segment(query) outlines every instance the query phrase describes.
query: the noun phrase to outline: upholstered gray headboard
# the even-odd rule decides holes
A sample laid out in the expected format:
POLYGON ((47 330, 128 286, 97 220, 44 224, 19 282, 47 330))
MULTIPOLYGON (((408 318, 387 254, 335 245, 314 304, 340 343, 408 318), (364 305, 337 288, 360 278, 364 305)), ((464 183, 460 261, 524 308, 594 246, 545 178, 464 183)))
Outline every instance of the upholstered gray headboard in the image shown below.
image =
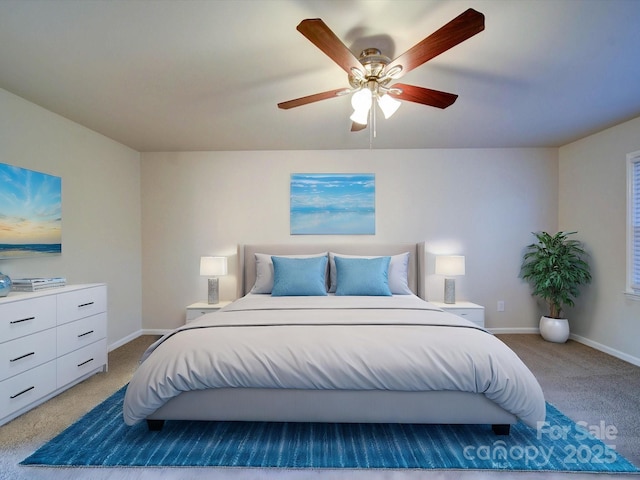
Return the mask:
POLYGON ((243 296, 250 291, 255 282, 256 272, 255 253, 278 255, 313 254, 323 252, 331 252, 348 255, 394 255, 409 252, 408 285, 414 293, 422 298, 426 298, 425 291, 425 243, 367 244, 352 243, 348 244, 244 244, 238 245, 238 297, 243 296))

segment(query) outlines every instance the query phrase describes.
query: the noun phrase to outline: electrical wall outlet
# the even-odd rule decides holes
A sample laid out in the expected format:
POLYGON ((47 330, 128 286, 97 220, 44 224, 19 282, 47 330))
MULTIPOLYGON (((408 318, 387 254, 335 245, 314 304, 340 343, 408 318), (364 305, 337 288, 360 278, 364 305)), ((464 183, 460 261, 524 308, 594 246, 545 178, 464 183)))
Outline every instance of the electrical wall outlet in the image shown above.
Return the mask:
POLYGON ((505 310, 505 302, 501 300, 500 299, 497 303, 497 311, 500 312, 504 312, 505 310))

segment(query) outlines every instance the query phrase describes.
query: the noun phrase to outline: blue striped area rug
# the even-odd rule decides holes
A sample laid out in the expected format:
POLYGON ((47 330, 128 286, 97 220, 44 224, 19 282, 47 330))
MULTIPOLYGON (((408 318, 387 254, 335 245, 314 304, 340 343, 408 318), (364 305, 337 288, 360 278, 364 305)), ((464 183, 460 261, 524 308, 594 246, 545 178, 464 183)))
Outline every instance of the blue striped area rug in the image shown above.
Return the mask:
POLYGON ((510 436, 496 436, 489 425, 324 424, 314 423, 220 422, 168 421, 160 432, 150 432, 144 422, 128 428, 121 419, 124 387, 23 461, 21 465, 44 466, 160 467, 209 466, 306 469, 445 469, 640 473, 636 467, 584 428, 576 424, 552 406, 547 403, 547 421, 536 430, 521 423, 512 426, 510 436))

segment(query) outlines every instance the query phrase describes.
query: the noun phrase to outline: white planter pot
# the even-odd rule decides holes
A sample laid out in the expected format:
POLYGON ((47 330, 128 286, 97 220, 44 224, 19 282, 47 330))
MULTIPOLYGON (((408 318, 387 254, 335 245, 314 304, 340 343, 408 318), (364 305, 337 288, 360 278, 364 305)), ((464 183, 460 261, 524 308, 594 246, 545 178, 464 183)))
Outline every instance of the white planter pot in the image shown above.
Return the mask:
POLYGON ((565 343, 569 337, 570 332, 568 320, 566 319, 556 319, 544 316, 542 316, 539 325, 540 334, 545 340, 556 343, 565 343))

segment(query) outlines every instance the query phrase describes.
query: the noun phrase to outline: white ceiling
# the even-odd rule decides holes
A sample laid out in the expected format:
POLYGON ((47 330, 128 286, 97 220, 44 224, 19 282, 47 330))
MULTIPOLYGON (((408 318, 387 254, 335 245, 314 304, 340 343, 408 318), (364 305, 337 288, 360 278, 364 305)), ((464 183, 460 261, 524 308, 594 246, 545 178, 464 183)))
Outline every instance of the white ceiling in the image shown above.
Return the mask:
POLYGON ((392 119, 379 118, 373 148, 541 147, 558 146, 640 115, 640 0, 122 0, 0 0, 0 87, 140 151, 283 150, 370 148, 370 130, 351 134, 349 97, 336 98, 288 110, 277 109, 278 102, 348 86, 346 74, 295 29, 304 18, 321 18, 357 56, 363 47, 377 47, 393 59, 470 7, 484 13, 486 30, 403 76, 402 82, 459 94, 457 102, 446 110, 405 102, 392 119))

